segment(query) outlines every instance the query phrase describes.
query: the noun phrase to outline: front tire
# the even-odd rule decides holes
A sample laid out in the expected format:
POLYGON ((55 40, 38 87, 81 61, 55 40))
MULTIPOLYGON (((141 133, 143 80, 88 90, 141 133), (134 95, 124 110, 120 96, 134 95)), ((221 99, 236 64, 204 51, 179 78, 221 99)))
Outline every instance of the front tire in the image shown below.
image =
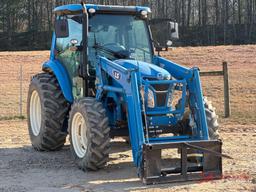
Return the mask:
POLYGON ((108 119, 105 113, 105 109, 103 108, 102 103, 97 101, 93 98, 87 97, 88 98, 83 98, 77 101, 73 104, 70 112, 69 125, 69 129, 71 148, 70 146, 72 156, 80 169, 85 170, 97 170, 104 167, 108 160, 110 147, 110 139, 109 135, 110 129, 108 125, 108 119))
POLYGON ((47 73, 42 73, 34 76, 31 81, 29 88, 27 104, 28 129, 32 145, 36 150, 43 151, 47 151, 58 150, 64 145, 66 138, 67 133, 62 131, 65 126, 65 120, 68 112, 69 106, 62 93, 60 87, 56 78, 54 75, 47 73))

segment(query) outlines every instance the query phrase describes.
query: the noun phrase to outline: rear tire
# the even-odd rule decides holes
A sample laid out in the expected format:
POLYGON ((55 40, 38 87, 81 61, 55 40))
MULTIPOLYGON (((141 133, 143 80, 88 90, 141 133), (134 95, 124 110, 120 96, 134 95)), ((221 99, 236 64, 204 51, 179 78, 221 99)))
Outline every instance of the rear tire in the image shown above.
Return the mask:
MULTIPOLYGON (((208 129, 209 139, 211 140, 215 140, 219 139, 218 126, 219 128, 218 120, 218 116, 216 115, 215 108, 214 109, 210 101, 205 97, 203 99, 205 110, 206 117, 208 129)), ((190 149, 188 152, 188 160, 189 162, 200 163, 202 159, 200 158, 196 155, 193 154, 198 152, 194 149, 190 149)), ((189 110, 185 112, 184 117, 181 123, 185 125, 185 127, 191 127, 187 124, 189 124, 189 118, 190 110, 189 110)), ((192 134, 192 130, 185 130, 188 134, 192 134)))
MULTIPOLYGON (((218 130, 219 126, 218 121, 218 117, 216 114, 215 109, 212 105, 211 101, 207 101, 209 100, 205 97, 203 99, 205 110, 206 117, 207 121, 208 131, 210 140, 214 140, 219 139, 219 135, 218 130)), ((185 111, 182 121, 182 126, 185 127, 185 130, 182 130, 182 134, 186 134, 191 135, 192 133, 192 132, 191 128, 189 125, 189 116, 191 112, 189 109, 185 111), (189 126, 190 128, 188 130, 189 126)))
POLYGON ((32 145, 36 150, 45 151, 59 150, 64 144, 66 139, 67 133, 61 130, 65 130, 65 121, 68 112, 69 106, 63 95, 57 80, 55 76, 51 74, 47 73, 42 73, 34 76, 31 81, 29 88, 27 104, 28 129, 32 145))
POLYGON ((71 154, 79 168, 83 170, 92 170, 94 171, 104 167, 108 160, 110 148, 110 139, 109 135, 110 129, 108 125, 108 120, 105 109, 103 107, 101 102, 97 102, 95 98, 86 97, 88 98, 83 98, 77 101, 73 104, 70 112, 69 125, 69 129, 71 148, 71 154))
POLYGON ((205 96, 204 100, 204 104, 206 117, 207 121, 209 137, 212 141, 213 140, 219 139, 219 134, 218 130, 219 126, 218 121, 218 116, 216 114, 215 109, 212 105, 211 101, 208 101, 208 100, 205 96))

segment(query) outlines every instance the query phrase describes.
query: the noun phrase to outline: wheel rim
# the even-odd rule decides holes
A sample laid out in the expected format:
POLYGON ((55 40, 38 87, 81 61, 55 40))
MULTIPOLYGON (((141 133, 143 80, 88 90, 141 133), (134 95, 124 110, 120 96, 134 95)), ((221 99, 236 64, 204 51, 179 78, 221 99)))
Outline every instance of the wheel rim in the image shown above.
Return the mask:
POLYGON ((32 93, 30 101, 30 122, 32 131, 35 136, 38 136, 40 132, 41 124, 41 103, 39 95, 37 91, 35 89, 32 93))
POLYGON ((86 132, 87 128, 83 115, 80 113, 78 112, 73 116, 71 128, 72 140, 73 147, 75 151, 75 152, 79 158, 83 158, 86 152, 87 148, 87 143, 86 132))

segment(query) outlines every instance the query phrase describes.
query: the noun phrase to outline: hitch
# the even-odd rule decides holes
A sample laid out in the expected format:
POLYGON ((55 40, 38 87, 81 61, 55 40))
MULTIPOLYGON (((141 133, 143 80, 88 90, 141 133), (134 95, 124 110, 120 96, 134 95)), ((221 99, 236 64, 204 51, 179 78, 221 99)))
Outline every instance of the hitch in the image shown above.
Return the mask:
POLYGON ((143 159, 141 171, 141 178, 144 184, 152 184, 172 182, 203 180, 222 179, 222 156, 227 157, 229 156, 222 155, 221 149, 222 143, 220 140, 211 140, 209 141, 200 141, 178 142, 166 143, 144 144, 143 147, 143 159), (180 151, 180 158, 163 159, 161 154, 163 149, 176 149, 180 151), (201 162, 193 163, 189 162, 188 158, 191 153, 190 151, 193 151, 193 155, 197 155, 201 162))

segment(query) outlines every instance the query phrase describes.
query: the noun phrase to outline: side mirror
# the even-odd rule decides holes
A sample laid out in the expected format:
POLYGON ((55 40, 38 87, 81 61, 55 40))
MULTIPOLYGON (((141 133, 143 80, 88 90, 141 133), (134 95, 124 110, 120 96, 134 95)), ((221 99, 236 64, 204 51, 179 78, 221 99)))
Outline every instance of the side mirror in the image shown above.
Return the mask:
POLYGON ((55 33, 57 38, 65 38, 69 36, 69 32, 68 21, 67 19, 63 19, 59 20, 56 20, 55 23, 55 33))
POLYGON ((179 39, 179 28, 178 23, 174 22, 169 22, 169 26, 170 36, 171 39, 179 39))

